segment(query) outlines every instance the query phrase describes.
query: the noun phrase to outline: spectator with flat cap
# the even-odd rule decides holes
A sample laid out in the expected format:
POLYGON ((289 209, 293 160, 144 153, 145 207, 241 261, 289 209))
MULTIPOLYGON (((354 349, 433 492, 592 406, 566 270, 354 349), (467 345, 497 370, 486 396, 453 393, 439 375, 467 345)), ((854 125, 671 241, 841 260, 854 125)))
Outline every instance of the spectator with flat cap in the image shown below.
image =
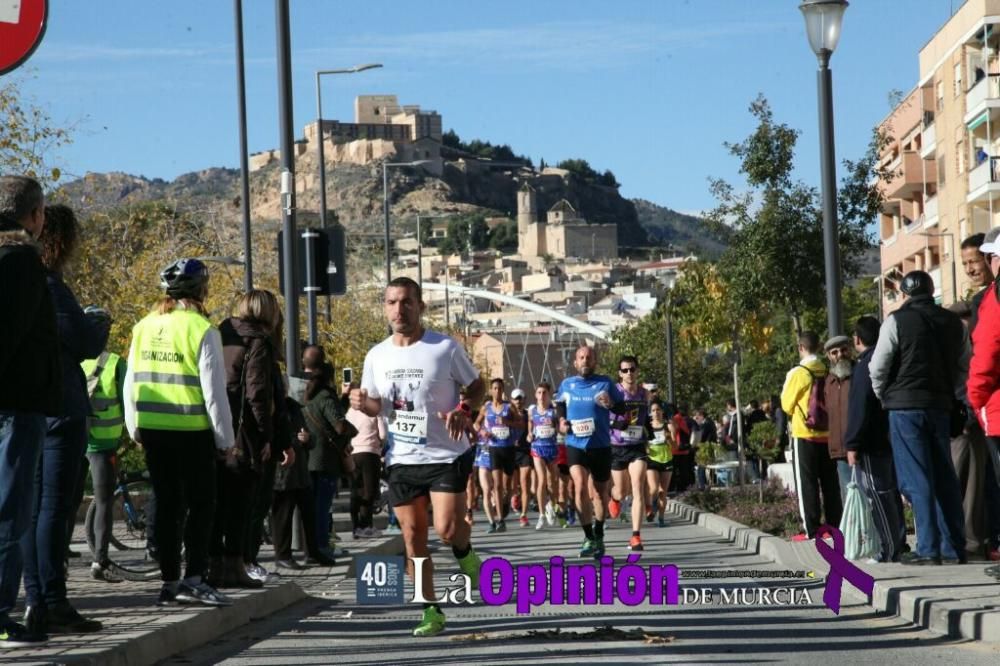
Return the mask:
POLYGON ((914 511, 917 539, 915 552, 903 554, 903 562, 921 565, 966 562, 964 518, 960 486, 951 458, 950 443, 951 417, 955 401, 964 401, 970 351, 967 335, 959 317, 934 303, 934 283, 925 271, 912 271, 905 275, 900 287, 904 302, 882 325, 870 366, 872 389, 889 413, 891 445, 901 493, 909 499, 914 511))
POLYGON ((824 345, 824 351, 827 357, 829 369, 824 388, 825 403, 828 416, 828 447, 829 457, 836 465, 842 501, 846 498, 846 489, 851 477, 851 469, 847 462, 844 441, 848 423, 849 392, 854 365, 851 339, 844 335, 829 338, 824 345))

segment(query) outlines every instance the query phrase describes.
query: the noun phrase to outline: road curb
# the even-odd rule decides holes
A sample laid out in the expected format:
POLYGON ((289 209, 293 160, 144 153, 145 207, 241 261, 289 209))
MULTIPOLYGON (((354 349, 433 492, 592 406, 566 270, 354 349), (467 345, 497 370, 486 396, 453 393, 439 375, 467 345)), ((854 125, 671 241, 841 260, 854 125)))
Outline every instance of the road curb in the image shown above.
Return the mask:
POLYGON ((188 614, 186 618, 150 630, 133 632, 123 631, 119 636, 122 642, 103 652, 85 657, 72 659, 74 664, 92 664, 96 666, 131 666, 152 664, 182 652, 205 644, 254 620, 267 616, 309 597, 296 582, 286 582, 274 587, 269 587, 234 599, 233 605, 226 608, 211 609, 200 607, 193 609, 181 609, 165 611, 188 614))
MULTIPOLYGON (((403 555, 405 551, 405 545, 401 535, 393 535, 387 538, 384 536, 380 542, 358 553, 360 555, 403 555)), ((356 578, 356 558, 352 556, 345 575, 346 579, 356 578)))
MULTIPOLYGON (((854 563, 877 578, 870 598, 846 582, 842 587, 843 598, 852 603, 863 603, 872 607, 875 611, 898 617, 930 631, 951 638, 1000 643, 1000 609, 990 604, 977 604, 973 601, 936 596, 907 577, 897 575, 909 573, 910 567, 902 567, 888 571, 854 563), (878 576, 887 573, 892 577, 879 580, 878 576)), ((672 513, 716 533, 741 549, 758 554, 790 569, 810 569, 816 572, 818 578, 827 576, 830 567, 808 542, 796 544, 672 499, 669 508, 672 513)))

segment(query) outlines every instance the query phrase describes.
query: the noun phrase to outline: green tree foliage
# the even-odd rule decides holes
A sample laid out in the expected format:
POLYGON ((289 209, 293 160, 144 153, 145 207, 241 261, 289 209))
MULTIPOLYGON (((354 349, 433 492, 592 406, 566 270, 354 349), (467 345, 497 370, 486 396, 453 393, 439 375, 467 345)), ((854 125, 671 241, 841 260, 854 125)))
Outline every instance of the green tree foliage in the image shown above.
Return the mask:
POLYGON ((58 148, 71 142, 70 130, 55 126, 46 112, 21 94, 22 79, 14 78, 0 86, 0 154, 0 174, 23 174, 36 178, 46 189, 61 178, 60 169, 51 164, 52 155, 58 148))
POLYGON ((531 158, 521 155, 516 155, 511 147, 506 144, 499 144, 495 145, 489 142, 478 139, 474 139, 465 143, 454 130, 449 130, 442 135, 442 142, 445 146, 469 153, 481 158, 499 161, 521 162, 528 165, 532 164, 531 158))
MULTIPOLYGON (((716 225, 730 225, 734 230, 729 248, 720 261, 720 269, 733 292, 731 302, 738 312, 754 312, 762 309, 781 309, 789 313, 795 323, 808 309, 822 307, 825 293, 821 199, 818 190, 793 179, 794 151, 799 132, 785 124, 775 122, 769 103, 760 95, 749 107, 758 124, 753 133, 739 144, 726 144, 732 155, 740 159, 740 171, 746 178, 745 190, 740 191, 723 180, 713 180, 710 187, 719 204, 707 215, 716 225)), ((863 255, 871 246, 871 239, 866 229, 876 218, 882 199, 872 179, 878 173, 878 154, 886 138, 875 133, 863 158, 855 162, 844 161, 845 175, 838 193, 839 225, 839 243, 844 277, 848 280, 859 273, 863 255)))
POLYGON ((485 217, 481 215, 461 216, 449 219, 447 237, 439 241, 438 248, 445 254, 459 254, 466 253, 469 248, 471 235, 471 249, 475 251, 484 250, 489 247, 490 233, 485 221, 485 217))
POLYGON ((517 224, 515 220, 510 220, 492 229, 490 233, 489 238, 489 247, 504 253, 516 252, 518 245, 518 237, 517 224))

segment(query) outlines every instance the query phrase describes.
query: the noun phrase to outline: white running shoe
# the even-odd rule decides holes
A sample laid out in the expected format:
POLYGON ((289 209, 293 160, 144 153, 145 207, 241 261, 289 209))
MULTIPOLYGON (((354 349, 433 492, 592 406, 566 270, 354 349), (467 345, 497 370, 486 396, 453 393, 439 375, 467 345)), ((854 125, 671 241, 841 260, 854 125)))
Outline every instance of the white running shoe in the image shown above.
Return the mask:
POLYGON ((544 514, 544 518, 549 526, 554 526, 556 518, 555 512, 555 508, 552 502, 550 500, 546 506, 544 514))
MULTIPOLYGON (((541 530, 544 526, 546 521, 544 516, 540 515, 536 524, 535 530, 541 530)), ((551 525, 551 521, 549 524, 551 525)))

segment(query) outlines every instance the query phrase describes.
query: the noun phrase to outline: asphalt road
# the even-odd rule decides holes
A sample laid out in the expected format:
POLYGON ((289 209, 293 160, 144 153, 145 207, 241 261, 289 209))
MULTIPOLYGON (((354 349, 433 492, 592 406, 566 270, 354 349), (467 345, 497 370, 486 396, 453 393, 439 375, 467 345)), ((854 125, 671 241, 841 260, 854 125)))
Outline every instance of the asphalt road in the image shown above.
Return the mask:
MULTIPOLYGON (((175 656, 163 664, 417 664, 630 663, 876 663, 881 665, 926 663, 995 664, 1000 653, 1000 645, 947 640, 893 617, 879 617, 866 606, 844 605, 838 617, 823 604, 823 581, 809 578, 782 579, 760 574, 782 568, 736 548, 701 527, 675 523, 666 528, 644 527, 643 563, 675 563, 682 571, 711 570, 707 579, 682 578, 681 588, 711 588, 713 599, 703 603, 688 591, 688 603, 666 606, 639 605, 543 606, 519 616, 513 602, 500 606, 444 606, 448 621, 447 630, 435 638, 414 639, 409 634, 419 618, 420 606, 391 607, 358 605, 354 580, 345 580, 334 587, 310 591, 318 597, 256 622, 198 650, 175 656), (722 590, 746 589, 752 597, 777 588, 793 588, 792 596, 799 602, 808 594, 811 603, 784 606, 734 603, 719 598, 722 590), (717 573, 730 570, 755 571, 752 576, 730 577, 717 573)), ((474 543, 481 557, 502 556, 517 564, 541 563, 556 555, 566 557, 568 564, 585 562, 574 557, 583 533, 578 529, 544 529, 509 527, 506 534, 485 536, 482 523, 474 527, 474 543)), ((622 524, 610 526, 606 542, 618 565, 623 563, 630 531, 622 524)), ((449 549, 441 549, 438 589, 450 584, 445 577, 458 571, 449 549)))

